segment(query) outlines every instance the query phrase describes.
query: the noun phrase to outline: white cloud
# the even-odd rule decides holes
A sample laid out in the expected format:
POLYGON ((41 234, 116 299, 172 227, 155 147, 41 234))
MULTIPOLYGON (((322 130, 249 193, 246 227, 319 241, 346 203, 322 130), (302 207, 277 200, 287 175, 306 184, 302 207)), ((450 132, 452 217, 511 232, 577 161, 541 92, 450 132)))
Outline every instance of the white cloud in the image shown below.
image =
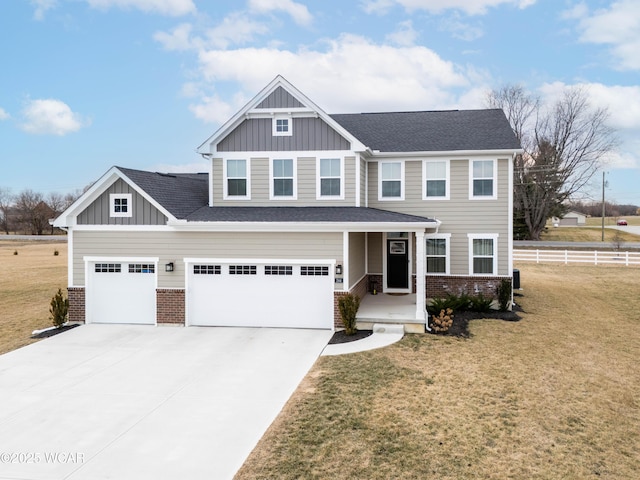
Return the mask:
POLYGON ((617 60, 617 66, 622 69, 629 70, 640 70, 640 57, 638 53, 640 49, 640 3, 636 0, 620 0, 611 4, 609 8, 596 10, 593 14, 583 5, 565 12, 565 17, 579 20, 578 28, 581 33, 580 42, 606 45, 610 45, 613 54, 617 60))
POLYGON ((313 17, 305 5, 289 0, 249 0, 249 10, 256 13, 269 13, 273 11, 282 11, 288 14, 297 24, 305 26, 312 24, 313 17))
POLYGON ((466 41, 473 41, 481 38, 484 34, 484 30, 479 26, 475 26, 461 20, 460 14, 454 11, 454 14, 447 18, 441 19, 439 26, 441 30, 449 32, 454 38, 466 41))
POLYGON ((155 32, 152 38, 162 44, 165 49, 171 51, 183 51, 192 49, 196 46, 191 37, 192 25, 187 23, 183 23, 172 29, 169 33, 165 32, 155 32))
POLYGON ((224 19, 222 23, 207 31, 206 36, 208 40, 207 44, 216 48, 226 48, 230 45, 241 45, 253 41, 256 35, 268 33, 268 29, 265 25, 250 18, 245 14, 241 12, 233 12, 224 19))
POLYGON ((31 0, 31 4, 35 7, 34 15, 34 19, 39 21, 43 20, 45 15, 47 11, 55 7, 58 1, 54 0, 31 0))
POLYGON ((68 105, 59 100, 53 99, 37 99, 28 101, 22 113, 24 118, 24 123, 20 126, 24 131, 34 134, 51 134, 61 136, 77 131, 91 122, 85 120, 78 114, 73 112, 68 105))
POLYGON ((4 109, 0 107, 0 121, 6 120, 10 118, 10 116, 4 109))
POLYGON ((403 22, 399 23, 398 28, 396 31, 390 34, 386 35, 386 39, 390 42, 400 46, 409 46, 414 45, 419 35, 417 31, 413 27, 412 20, 408 20, 403 22))
POLYGON ((100 9, 108 9, 114 7, 124 9, 136 9, 148 13, 153 13, 170 16, 181 16, 196 12, 196 7, 192 0, 85 0, 92 7, 100 9))
MULTIPOLYGON (((210 85, 222 82, 237 82, 244 99, 250 98, 277 75, 281 74, 304 92, 328 112, 336 113, 345 112, 455 108, 459 106, 456 90, 470 90, 482 74, 444 60, 431 50, 422 46, 415 46, 399 48, 376 44, 365 38, 353 35, 344 35, 335 40, 328 41, 325 51, 302 48, 295 52, 270 48, 253 48, 201 51, 199 55, 201 73, 204 82, 210 85)), ((217 96, 209 96, 191 108, 197 117, 212 122, 226 121, 245 103, 235 100, 229 103, 217 96)))
POLYGON ((366 13, 384 13, 389 10, 393 3, 400 5, 409 11, 422 10, 437 14, 450 10, 454 10, 461 11, 469 15, 482 15, 487 13, 488 9, 499 6, 504 4, 514 6, 523 9, 535 4, 537 0, 391 0, 365 0, 362 4, 366 13))

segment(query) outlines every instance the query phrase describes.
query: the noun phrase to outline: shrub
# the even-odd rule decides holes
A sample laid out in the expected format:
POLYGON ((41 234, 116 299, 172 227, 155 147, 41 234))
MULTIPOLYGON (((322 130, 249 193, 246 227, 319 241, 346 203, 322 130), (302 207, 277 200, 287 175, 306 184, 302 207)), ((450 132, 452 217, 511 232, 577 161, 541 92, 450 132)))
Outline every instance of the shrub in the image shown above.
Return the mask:
POLYGON ((432 315, 432 327, 435 332, 440 333, 447 332, 453 323, 453 310, 449 308, 440 310, 439 316, 432 315))
POLYGON ((471 297, 465 293, 463 293, 459 296, 449 292, 445 298, 434 298, 432 299, 428 309, 430 313, 434 314, 438 313, 442 310, 450 309, 454 311, 461 311, 468 310, 470 307, 471 297))
POLYGON ((62 326, 66 321, 68 313, 68 299, 64 297, 62 290, 59 287, 58 291, 52 298, 49 311, 51 315, 50 318, 54 326, 58 328, 62 326))
POLYGON ((55 251, 54 249, 54 254, 52 255, 57 256, 59 255, 59 251, 56 249, 55 251))
POLYGON ((504 278, 497 287, 496 290, 496 294, 498 299, 499 307, 500 311, 507 311, 509 307, 511 302, 512 290, 512 285, 510 281, 504 278))
POLYGON ((492 298, 487 298, 481 293, 476 296, 470 297, 470 310, 477 312, 488 312, 491 308, 493 300, 492 298))
POLYGON ((360 298, 356 295, 349 293, 338 298, 338 307, 345 329, 345 335, 352 335, 356 333, 356 316, 360 303, 360 298))
POLYGON ((14 250, 13 254, 14 256, 18 255, 18 251, 16 250, 14 250))

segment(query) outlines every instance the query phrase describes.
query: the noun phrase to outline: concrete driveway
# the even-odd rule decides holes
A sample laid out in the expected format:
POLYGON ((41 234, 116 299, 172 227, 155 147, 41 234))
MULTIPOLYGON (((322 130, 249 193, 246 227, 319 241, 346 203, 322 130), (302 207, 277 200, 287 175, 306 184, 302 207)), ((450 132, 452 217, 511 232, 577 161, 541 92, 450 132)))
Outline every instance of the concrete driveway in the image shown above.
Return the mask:
POLYGON ((324 348, 332 332, 316 330, 227 328, 181 328, 117 325, 85 325, 7 354, 0 356, 0 479, 196 479, 231 479, 324 348))

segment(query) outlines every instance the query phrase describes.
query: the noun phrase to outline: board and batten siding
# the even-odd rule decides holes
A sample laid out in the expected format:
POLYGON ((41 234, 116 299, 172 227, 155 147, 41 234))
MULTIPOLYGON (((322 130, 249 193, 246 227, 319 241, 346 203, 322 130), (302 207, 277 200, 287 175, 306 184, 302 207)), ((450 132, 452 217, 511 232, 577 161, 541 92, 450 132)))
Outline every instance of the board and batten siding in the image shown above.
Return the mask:
POLYGON ((272 118, 246 119, 228 135, 217 144, 217 152, 246 152, 255 151, 264 152, 293 151, 350 150, 350 142, 343 137, 332 128, 322 119, 313 117, 305 118, 292 118, 292 136, 273 136, 272 118))
POLYGON ((77 217, 77 223, 81 225, 165 225, 168 218, 127 183, 121 179, 118 179, 103 193, 83 211, 77 217), (132 214, 132 217, 110 217, 111 208, 110 199, 110 194, 132 194, 132 201, 130 206, 132 214))
MULTIPOLYGON (((223 206, 258 206, 263 207, 272 206, 355 206, 355 157, 345 157, 345 185, 341 186, 345 189, 345 200, 316 200, 317 172, 315 157, 296 157, 283 152, 283 155, 276 155, 272 158, 295 158, 297 169, 297 199, 270 199, 270 189, 269 158, 250 158, 251 190, 251 200, 240 200, 224 199, 224 191, 223 158, 217 158, 213 160, 213 177, 214 205, 223 206)), ((231 155, 227 158, 236 158, 240 159, 244 157, 231 155)))
POLYGON ((349 233, 349 268, 348 289, 350 289, 366 274, 366 250, 365 246, 366 238, 366 233, 362 232, 349 233))
POLYGON ((498 159, 498 194, 496 200, 469 200, 469 160, 450 160, 450 200, 422 200, 422 160, 405 160, 405 201, 378 201, 378 162, 369 162, 369 183, 368 190, 370 207, 438 219, 442 222, 438 233, 450 233, 451 265, 451 275, 469 275, 469 244, 468 233, 477 233, 498 234, 498 275, 510 275, 508 262, 509 254, 509 228, 508 224, 509 212, 509 197, 512 193, 509 189, 509 159, 498 159))
POLYGON ((284 108, 298 108, 305 106, 291 94, 282 87, 279 86, 261 102, 254 108, 259 109, 284 108))
POLYGON ((272 233, 268 232, 254 233, 245 233, 221 232, 217 233, 199 232, 107 232, 75 231, 73 239, 73 286, 85 286, 84 256, 113 257, 158 257, 158 288, 185 288, 185 271, 184 258, 247 258, 302 259, 334 259, 338 262, 343 261, 343 234, 339 232, 313 233, 272 233), (174 263, 174 272, 165 272, 164 265, 169 262, 174 263))

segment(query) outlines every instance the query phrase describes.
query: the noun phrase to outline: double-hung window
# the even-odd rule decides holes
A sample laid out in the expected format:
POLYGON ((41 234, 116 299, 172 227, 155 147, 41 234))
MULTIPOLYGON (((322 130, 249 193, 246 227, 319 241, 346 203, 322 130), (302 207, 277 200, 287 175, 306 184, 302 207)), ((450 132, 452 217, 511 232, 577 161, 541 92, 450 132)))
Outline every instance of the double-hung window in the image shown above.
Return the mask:
POLYGON ((436 234, 425 237, 426 245, 425 244, 426 262, 426 273, 434 275, 437 274, 441 274, 448 275, 450 262, 449 245, 450 234, 436 234))
POLYGON ((470 198, 475 199, 493 199, 497 198, 497 189, 496 180, 497 166, 495 160, 472 160, 470 163, 470 198))
POLYGON ((379 166, 380 170, 379 181, 379 200, 404 200, 404 190, 403 186, 404 180, 404 162, 380 162, 379 166))
POLYGON ((428 200, 434 199, 441 200, 445 200, 449 199, 449 162, 446 160, 425 160, 423 163, 423 199, 428 200))
POLYGON ((250 188, 248 163, 246 159, 226 159, 224 165, 224 178, 225 176, 224 192, 225 198, 236 199, 246 199, 250 198, 250 188))
POLYGON ((296 186, 295 177, 296 171, 294 159, 272 159, 271 168, 271 198, 283 198, 296 199, 296 186))
POLYGON ((321 158, 319 161, 318 171, 319 185, 318 187, 319 191, 318 199, 323 198, 343 198, 342 179, 343 175, 342 162, 341 158, 321 158))
POLYGON ((469 240, 470 264, 470 275, 497 275, 497 248, 498 234, 468 234, 469 240))

